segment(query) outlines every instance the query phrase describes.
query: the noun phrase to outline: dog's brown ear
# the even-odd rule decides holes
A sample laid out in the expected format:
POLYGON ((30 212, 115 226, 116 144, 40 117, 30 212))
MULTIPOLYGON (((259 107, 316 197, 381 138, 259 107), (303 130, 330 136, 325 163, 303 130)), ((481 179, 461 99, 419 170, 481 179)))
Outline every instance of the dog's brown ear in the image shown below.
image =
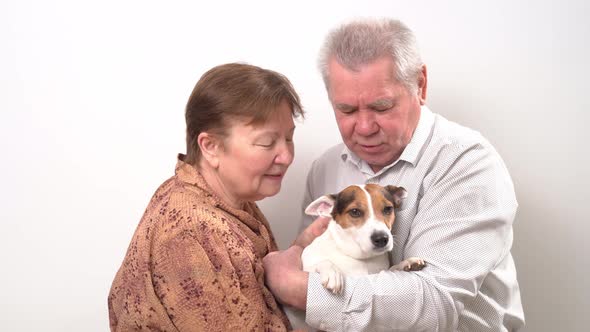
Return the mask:
POLYGON ((331 213, 334 206, 335 199, 337 195, 329 194, 321 197, 317 199, 311 203, 306 207, 305 212, 307 215, 318 216, 329 216, 331 213))
POLYGON ((385 189, 392 197, 392 204, 393 202, 395 208, 399 208, 401 205, 403 199, 407 197, 407 191, 402 187, 398 187, 391 185, 386 185, 385 189))

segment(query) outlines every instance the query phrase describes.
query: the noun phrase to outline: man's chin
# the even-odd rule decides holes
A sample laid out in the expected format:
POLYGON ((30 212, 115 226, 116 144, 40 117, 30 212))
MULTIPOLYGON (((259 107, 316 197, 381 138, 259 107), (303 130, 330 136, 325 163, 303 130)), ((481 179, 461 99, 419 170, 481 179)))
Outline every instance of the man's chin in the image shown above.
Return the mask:
POLYGON ((379 158, 375 158, 375 157, 376 156, 359 154, 358 156, 370 166, 373 170, 377 169, 381 169, 386 166, 390 164, 385 162, 379 158))

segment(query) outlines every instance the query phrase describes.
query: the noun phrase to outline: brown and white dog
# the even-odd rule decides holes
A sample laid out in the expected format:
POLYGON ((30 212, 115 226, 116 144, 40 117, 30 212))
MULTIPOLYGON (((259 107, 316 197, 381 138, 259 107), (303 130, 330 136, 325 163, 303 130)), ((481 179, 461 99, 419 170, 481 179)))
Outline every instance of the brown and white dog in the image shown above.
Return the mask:
MULTIPOLYGON (((388 253, 394 246, 394 240, 391 231, 395 218, 394 209, 400 207, 402 201, 407 195, 405 188, 390 185, 383 187, 375 183, 365 185, 351 185, 337 194, 324 195, 313 202, 306 208, 305 213, 309 215, 330 216, 331 219, 325 232, 304 249, 302 256, 303 270, 319 273, 324 287, 334 293, 340 293, 344 286, 344 276, 364 275, 377 273, 388 269, 409 271, 420 270, 425 266, 425 262, 420 258, 414 257, 409 258, 390 268, 388 253)), ((289 315, 295 329, 301 327, 301 314, 298 319, 289 315)))

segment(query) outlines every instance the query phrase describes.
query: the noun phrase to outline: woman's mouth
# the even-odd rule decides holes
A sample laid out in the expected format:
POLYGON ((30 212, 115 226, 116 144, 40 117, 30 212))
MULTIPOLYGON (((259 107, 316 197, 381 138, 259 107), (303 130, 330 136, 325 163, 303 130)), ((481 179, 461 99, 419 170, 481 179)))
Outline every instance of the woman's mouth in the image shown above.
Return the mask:
POLYGON ((284 173, 278 173, 274 174, 265 174, 265 176, 271 179, 278 180, 282 179, 284 175, 284 173))

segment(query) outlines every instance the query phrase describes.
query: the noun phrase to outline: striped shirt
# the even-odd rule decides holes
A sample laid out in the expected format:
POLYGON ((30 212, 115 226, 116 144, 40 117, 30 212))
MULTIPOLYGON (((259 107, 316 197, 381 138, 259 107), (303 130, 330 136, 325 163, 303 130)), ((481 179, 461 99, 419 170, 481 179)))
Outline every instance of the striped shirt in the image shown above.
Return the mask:
MULTIPOLYGON (((489 142, 477 132, 450 121, 423 106, 419 122, 411 140, 398 160, 376 173, 364 162, 342 144, 330 149, 314 162, 308 175, 303 207, 318 197, 328 193, 336 193, 351 184, 373 183, 402 186, 407 190, 408 196, 397 211, 393 230, 395 245, 390 257, 393 265, 407 257, 417 256, 427 260, 427 267, 420 272, 387 271, 372 275, 359 277, 347 277, 343 294, 335 295, 324 289, 316 272, 309 275, 306 317, 308 324, 327 331, 516 331, 524 325, 524 317, 515 267, 510 251, 513 239, 512 225, 518 205, 510 176, 501 158, 489 142)), ((302 228, 311 222, 311 217, 303 217, 302 228)))

